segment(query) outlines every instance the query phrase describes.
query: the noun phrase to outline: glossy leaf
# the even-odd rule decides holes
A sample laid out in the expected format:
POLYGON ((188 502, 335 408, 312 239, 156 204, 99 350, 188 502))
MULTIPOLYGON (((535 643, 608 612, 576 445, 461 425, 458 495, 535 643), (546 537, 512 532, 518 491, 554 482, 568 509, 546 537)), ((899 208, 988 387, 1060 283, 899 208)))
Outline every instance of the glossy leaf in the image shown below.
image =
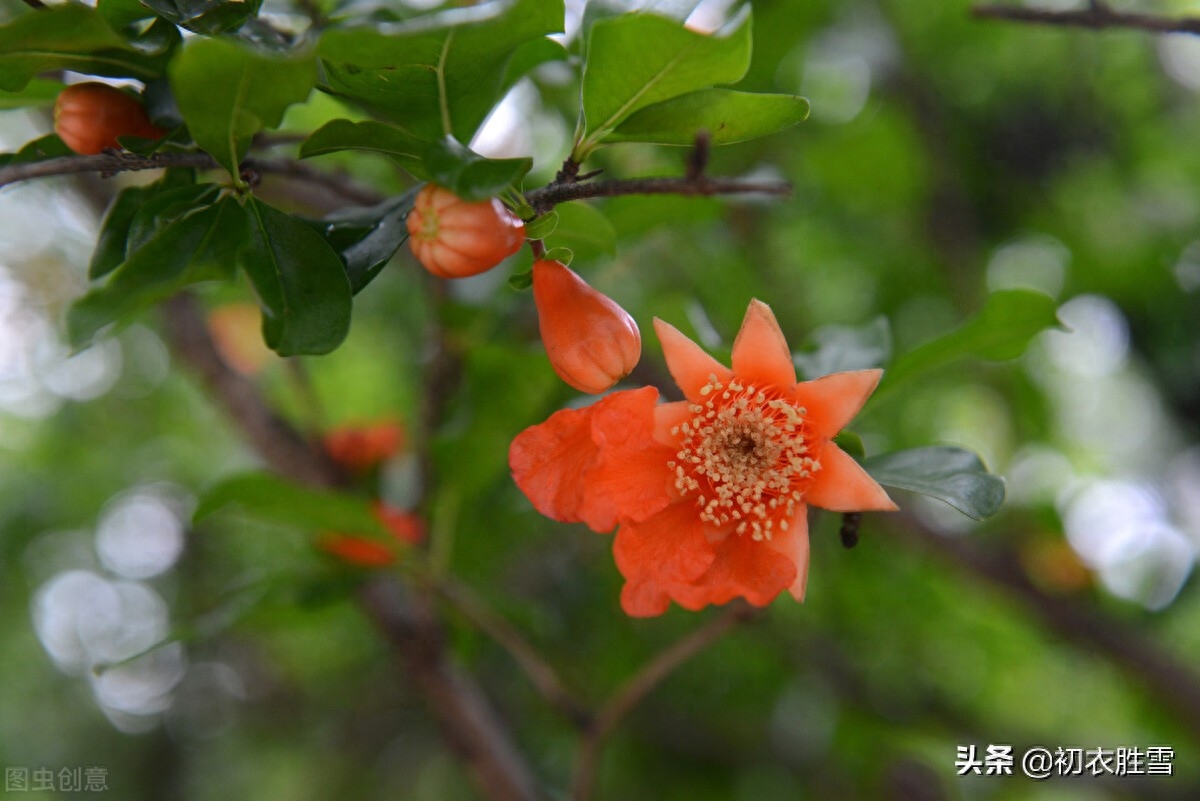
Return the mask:
POLYGON ((84 347, 106 324, 127 322, 130 316, 170 296, 186 285, 207 280, 226 280, 232 277, 237 251, 246 238, 247 222, 245 212, 233 197, 225 197, 211 205, 192 210, 168 223, 113 271, 105 285, 90 292, 75 303, 68 312, 67 323, 69 339, 74 348, 84 347))
POLYGON ((963 449, 951 447, 924 447, 879 455, 866 460, 862 465, 876 481, 885 486, 916 492, 941 500, 971 518, 980 520, 995 514, 1002 505, 1005 495, 1004 480, 990 473, 976 454, 963 449))
POLYGON ((142 3, 153 10, 158 16, 192 32, 210 35, 235 29, 241 26, 247 18, 257 15, 263 0, 141 0, 142 3))
POLYGON ((255 519, 288 526, 311 532, 332 531, 372 536, 391 542, 388 533, 374 514, 370 500, 352 495, 297 485, 271 474, 254 472, 228 478, 205 491, 201 496, 193 516, 194 521, 199 522, 220 510, 231 507, 255 519))
POLYGON ((342 342, 349 330, 351 307, 351 288, 340 258, 317 232, 301 221, 252 198, 246 204, 251 230, 249 244, 240 251, 240 263, 255 287, 263 312, 263 333, 267 345, 281 355, 318 354, 330 352, 342 342))
POLYGON ((260 130, 278 127, 288 106, 307 99, 315 81, 315 58, 311 53, 275 54, 227 39, 193 37, 173 60, 169 71, 170 83, 180 110, 196 143, 208 152, 238 180, 238 165, 248 149, 251 137, 260 130))
POLYGON ((680 23, 652 14, 630 14, 599 20, 591 29, 582 89, 585 135, 573 153, 579 161, 636 111, 672 98, 741 79, 749 67, 751 51, 751 26, 748 7, 715 35, 705 35, 686 28, 680 23))
POLYGON ((14 153, 0 154, 0 166, 44 161, 56 158, 76 156, 56 134, 49 134, 25 144, 21 149, 14 153))
POLYGON ((722 89, 709 89, 691 93, 643 108, 631 115, 604 138, 603 142, 642 142, 668 145, 691 146, 698 131, 707 131, 711 145, 724 145, 773 134, 799 123, 809 115, 809 103, 805 98, 787 94, 754 94, 722 89))
POLYGON ((1032 338, 1042 331, 1062 325, 1056 315, 1057 304, 1051 297, 1032 290, 1016 289, 992 292, 980 313, 959 328, 920 346, 898 358, 888 370, 876 395, 890 391, 902 383, 966 357, 975 357, 991 360, 1008 360, 1016 358, 1024 352, 1032 338))
POLYGON ((71 70, 88 74, 118 77, 132 77, 148 80, 162 73, 163 59, 162 52, 147 52, 135 46, 112 29, 103 16, 94 9, 80 4, 70 3, 24 13, 0 28, 0 91, 19 92, 39 73, 57 70, 71 70))
POLYGON ((343 210, 318 221, 305 221, 324 237, 326 241, 340 256, 353 293, 357 294, 374 279, 409 237, 405 219, 412 207, 417 191, 413 190, 369 208, 343 210))
MULTIPOLYGON (((367 24, 328 29, 321 38, 318 49, 330 91, 359 103, 386 118, 403 124, 413 135, 429 141, 449 135, 468 142, 507 87, 519 76, 508 71, 514 52, 523 44, 562 30, 564 13, 562 0, 503 0, 474 7, 451 9, 392 24, 367 24)), ((524 54, 522 66, 533 67, 544 54, 524 54)))
POLYGON ((555 231, 559 223, 559 214, 553 209, 548 212, 539 216, 525 224, 525 234, 527 239, 534 240, 544 239, 555 231))
POLYGON ((160 188, 156 185, 129 187, 121 191, 111 202, 102 222, 98 239, 89 264, 88 275, 90 279, 100 279, 114 270, 124 262, 126 254, 126 245, 133 219, 143 206, 160 188))
POLYGON ((334 120, 314 132, 301 146, 301 157, 305 158, 350 149, 371 151, 388 156, 417 178, 439 184, 468 200, 479 200, 497 195, 505 188, 520 181, 532 165, 531 159, 486 159, 450 137, 429 141, 416 138, 397 126, 373 121, 352 122, 347 120, 334 120))
POLYGON ((180 179, 179 184, 168 184, 164 181, 157 192, 151 195, 135 213, 130 223, 126 240, 126 258, 142 247, 164 227, 176 219, 190 213, 196 208, 215 202, 221 189, 214 184, 197 185, 180 179))
POLYGON ((815 344, 815 349, 794 353, 794 362, 805 380, 811 380, 831 373, 883 367, 891 357, 892 341, 890 328, 886 318, 880 317, 861 327, 833 325, 824 326, 816 330, 811 338, 815 344))

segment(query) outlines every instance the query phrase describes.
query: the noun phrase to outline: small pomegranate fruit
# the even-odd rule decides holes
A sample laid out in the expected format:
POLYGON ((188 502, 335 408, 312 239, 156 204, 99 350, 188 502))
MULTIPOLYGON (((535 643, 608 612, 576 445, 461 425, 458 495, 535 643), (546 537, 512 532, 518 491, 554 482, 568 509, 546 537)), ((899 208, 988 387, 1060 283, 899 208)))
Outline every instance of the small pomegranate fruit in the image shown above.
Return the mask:
POLYGON ((89 82, 69 86, 62 90, 56 101, 54 112, 55 131, 68 147, 80 155, 95 155, 109 148, 119 148, 118 136, 133 136, 154 139, 162 137, 167 132, 152 124, 145 110, 139 101, 116 88, 100 82, 89 82))
POLYGON ((444 187, 428 184, 418 192, 414 206, 407 218, 410 248, 417 259, 432 274, 444 278, 463 278, 485 272, 519 250, 525 239, 524 224, 496 198, 478 202, 466 202, 444 187))

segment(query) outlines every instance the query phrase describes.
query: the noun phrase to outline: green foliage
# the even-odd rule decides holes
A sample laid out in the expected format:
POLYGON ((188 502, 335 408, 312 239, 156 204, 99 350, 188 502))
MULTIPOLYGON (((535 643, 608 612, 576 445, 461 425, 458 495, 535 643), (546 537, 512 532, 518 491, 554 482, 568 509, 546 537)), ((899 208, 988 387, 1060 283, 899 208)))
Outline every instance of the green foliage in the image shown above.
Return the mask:
POLYGON ((51 7, 39 13, 26 13, 0 28, 0 91, 20 93, 39 72, 66 69, 103 76, 149 79, 161 75, 166 53, 154 46, 146 50, 115 32, 100 12, 86 6, 72 3, 51 7))
POLYGON ((563 6, 561 0, 504 0, 475 7, 449 10, 415 20, 382 25, 364 23, 326 30, 318 47, 329 92, 355 102, 389 120, 399 123, 412 135, 431 142, 450 136, 468 142, 502 93, 518 76, 509 73, 510 63, 527 70, 546 58, 548 50, 543 46, 531 56, 531 51, 521 51, 521 59, 514 59, 514 50, 563 29, 563 6))
POLYGON ((583 161, 601 141, 636 111, 718 84, 731 84, 742 78, 749 66, 751 49, 751 26, 748 8, 727 26, 728 30, 712 36, 696 33, 673 21, 653 14, 622 15, 597 21, 590 29, 582 89, 583 132, 572 153, 576 161, 583 161))
POLYGON ((200 498, 193 516, 194 521, 199 524, 218 512, 231 507, 242 514, 258 520, 314 533, 323 531, 349 533, 392 543, 386 530, 375 515, 369 500, 334 491, 322 491, 292 483, 268 473, 252 472, 237 475, 223 480, 207 489, 200 498))
POLYGON ((273 53, 225 38, 197 38, 188 41, 171 63, 169 77, 178 106, 196 143, 211 154, 241 184, 238 166, 248 150, 252 136, 262 130, 278 127, 288 107, 307 98, 316 81, 315 55, 310 52, 273 53))
POLYGON ((961 448, 945 447, 925 447, 878 455, 866 460, 863 466, 872 477, 882 485, 920 493, 941 500, 971 518, 981 520, 995 514, 1000 508, 1006 494, 1003 480, 989 473, 978 456, 961 448))
POLYGON ((252 197, 245 205, 250 233, 248 244, 238 252, 239 262, 253 283, 262 307, 264 339, 271 348, 281 355, 316 354, 328 353, 339 345, 349 331, 351 308, 351 286, 341 260, 320 235, 305 223, 252 197))
POLYGON ((380 273, 394 254, 408 240, 408 231, 405 220, 413 205, 418 190, 414 189, 369 208, 350 208, 335 212, 320 220, 305 220, 340 255, 353 295, 362 290, 380 273))
POLYGON ((602 139, 605 143, 624 142, 642 142, 669 145, 689 146, 694 143, 697 132, 706 131, 712 145, 727 145, 776 133, 807 119, 810 105, 805 98, 792 95, 768 94, 754 94, 722 89, 708 89, 687 94, 639 109, 620 123, 602 139))

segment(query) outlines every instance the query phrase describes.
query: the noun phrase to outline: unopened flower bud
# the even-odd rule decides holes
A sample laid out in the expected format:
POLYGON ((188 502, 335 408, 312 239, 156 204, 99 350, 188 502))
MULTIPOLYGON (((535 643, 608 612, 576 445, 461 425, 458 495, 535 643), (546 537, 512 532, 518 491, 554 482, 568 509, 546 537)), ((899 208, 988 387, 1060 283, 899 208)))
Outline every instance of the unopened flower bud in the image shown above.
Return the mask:
POLYGON ((519 250, 525 239, 524 224, 497 199, 493 198, 479 202, 466 202, 449 190, 433 184, 428 184, 419 191, 406 221, 411 249, 418 261, 431 273, 442 278, 463 278, 485 272, 519 250))
POLYGON ((583 392, 594 394, 605 391, 630 372, 637 364, 641 351, 641 337, 637 324, 629 314, 609 297, 591 287, 578 275, 560 262, 543 260, 533 264, 533 293, 538 312, 541 337, 553 369, 566 383, 583 392))

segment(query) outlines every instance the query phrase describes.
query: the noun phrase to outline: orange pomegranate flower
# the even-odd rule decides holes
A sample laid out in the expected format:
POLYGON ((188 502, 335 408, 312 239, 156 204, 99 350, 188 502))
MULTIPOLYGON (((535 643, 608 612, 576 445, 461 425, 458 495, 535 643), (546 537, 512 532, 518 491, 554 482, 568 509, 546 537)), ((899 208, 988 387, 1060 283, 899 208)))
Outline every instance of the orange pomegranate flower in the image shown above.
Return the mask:
POLYGON ((330 430, 323 436, 323 445, 330 458, 345 469, 355 473, 364 473, 394 455, 404 443, 404 430, 400 424, 391 420, 385 420, 370 424, 348 424, 330 430))
POLYGON ((670 372, 686 400, 659 405, 655 388, 614 392, 587 408, 560 411, 517 436, 510 450, 510 466, 517 484, 541 513, 563 522, 583 522, 600 533, 618 527, 614 545, 615 561, 625 580, 621 605, 632 617, 663 614, 671 600, 692 611, 739 597, 762 607, 786 590, 803 601, 809 562, 807 507, 811 505, 835 511, 891 511, 897 508, 887 493, 831 439, 856 415, 882 376, 881 370, 859 370, 798 382, 786 342, 770 307, 756 300, 751 302, 733 348, 731 368, 723 366, 671 325, 654 320, 670 372))
MULTIPOLYGON (((398 555, 397 547, 388 543, 355 535, 327 531, 318 538, 316 544, 318 548, 348 563, 361 567, 374 568, 385 567, 395 563, 398 555)), ((422 520, 414 514, 376 500, 373 505, 372 512, 402 548, 420 543, 424 537, 424 526, 422 520)))

